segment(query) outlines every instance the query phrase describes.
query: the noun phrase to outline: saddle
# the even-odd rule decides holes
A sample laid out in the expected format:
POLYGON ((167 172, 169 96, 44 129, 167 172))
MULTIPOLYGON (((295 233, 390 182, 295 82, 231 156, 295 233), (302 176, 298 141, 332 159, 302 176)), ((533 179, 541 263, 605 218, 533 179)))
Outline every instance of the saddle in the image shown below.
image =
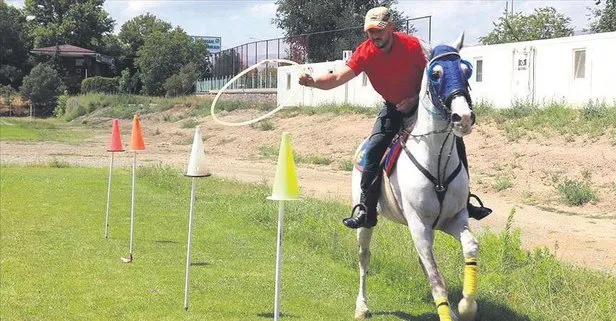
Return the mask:
MULTIPOLYGON (((393 171, 400 154, 403 149, 402 142, 406 140, 409 134, 407 131, 402 131, 396 135, 392 141, 381 161, 381 167, 387 176, 389 177, 393 171)), ((357 168, 360 172, 364 171, 366 160, 366 152, 365 141, 358 150, 355 156, 354 161, 355 168, 357 168)))

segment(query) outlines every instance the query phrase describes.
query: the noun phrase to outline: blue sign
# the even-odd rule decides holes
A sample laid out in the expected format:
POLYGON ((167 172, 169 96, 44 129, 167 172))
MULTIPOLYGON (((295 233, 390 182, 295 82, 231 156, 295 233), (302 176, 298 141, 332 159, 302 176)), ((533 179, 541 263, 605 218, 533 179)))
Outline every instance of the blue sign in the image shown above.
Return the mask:
POLYGON ((207 49, 210 53, 218 53, 221 51, 222 39, 221 37, 203 36, 193 36, 191 37, 195 40, 200 40, 204 42, 205 42, 207 49))

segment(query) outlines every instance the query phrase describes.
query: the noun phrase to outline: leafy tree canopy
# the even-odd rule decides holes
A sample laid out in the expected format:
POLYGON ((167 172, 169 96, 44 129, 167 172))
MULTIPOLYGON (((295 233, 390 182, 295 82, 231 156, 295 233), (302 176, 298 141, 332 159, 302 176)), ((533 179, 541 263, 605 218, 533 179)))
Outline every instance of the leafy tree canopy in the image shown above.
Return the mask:
POLYGON ((200 76, 205 75, 209 67, 206 61, 206 57, 208 53, 204 42, 198 40, 194 40, 189 36, 180 28, 178 27, 170 32, 154 32, 146 37, 143 45, 139 49, 135 64, 140 69, 140 75, 143 85, 142 90, 145 95, 161 95, 165 94, 164 83, 167 79, 181 70, 183 66, 193 62, 200 76))
POLYGON ((172 28, 171 24, 162 20, 151 14, 147 13, 148 14, 136 16, 122 25, 119 35, 119 39, 129 46, 130 54, 136 55, 136 54, 139 49, 145 42, 145 38, 151 34, 157 32, 165 33, 171 30, 172 28))
POLYGON ((573 27, 570 26, 570 18, 560 13, 553 7, 536 8, 533 13, 526 15, 519 12, 507 16, 506 11, 495 24, 495 28, 484 37, 480 37, 480 41, 485 45, 545 39, 570 36, 573 34, 573 27))
MULTIPOLYGON (((605 0, 603 5, 599 8, 591 8, 591 15, 590 30, 595 33, 606 32, 611 32, 616 31, 616 0, 605 0)), ((598 6, 601 6, 601 3, 598 3, 598 6)))
POLYGON ((34 47, 42 47, 60 44, 69 44, 94 50, 98 50, 104 35, 113 31, 114 21, 103 8, 104 0, 25 0, 24 10, 26 14, 34 17, 31 23, 31 34, 34 39, 34 47))
MULTIPOLYGON (((362 41, 366 39, 362 26, 366 12, 370 9, 382 5, 380 0, 341 0, 319 1, 291 0, 277 0, 277 12, 273 22, 276 26, 284 31, 286 37, 292 37, 297 35, 351 28, 356 29, 311 35, 308 37, 294 38, 290 40, 291 49, 290 58, 297 60, 298 51, 308 55, 310 61, 322 61, 340 59, 344 50, 352 50, 362 41)), ((393 19, 399 30, 402 26, 402 22, 405 18, 402 13, 391 7, 396 1, 388 1, 386 5, 392 9, 393 19)))
POLYGON ((12 6, 7 5, 5 2, 0 0, 0 85, 10 85, 17 88, 27 70, 28 53, 31 47, 26 28, 26 18, 19 10, 12 6))

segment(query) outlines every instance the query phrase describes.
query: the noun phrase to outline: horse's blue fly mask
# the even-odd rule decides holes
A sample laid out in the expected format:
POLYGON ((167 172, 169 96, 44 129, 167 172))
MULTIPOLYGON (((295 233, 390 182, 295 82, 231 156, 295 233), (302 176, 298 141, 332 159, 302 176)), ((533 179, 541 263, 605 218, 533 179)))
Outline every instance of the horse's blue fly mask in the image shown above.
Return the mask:
MULTIPOLYGON (((432 102, 443 120, 450 120, 451 112, 450 105, 454 97, 459 96, 464 96, 467 100, 469 106, 472 106, 468 81, 472 74, 472 66, 470 62, 462 59, 456 49, 447 45, 437 45, 432 52, 432 59, 428 62, 427 74, 429 81, 428 87, 432 102)), ((474 114, 471 121, 474 123, 474 114)))

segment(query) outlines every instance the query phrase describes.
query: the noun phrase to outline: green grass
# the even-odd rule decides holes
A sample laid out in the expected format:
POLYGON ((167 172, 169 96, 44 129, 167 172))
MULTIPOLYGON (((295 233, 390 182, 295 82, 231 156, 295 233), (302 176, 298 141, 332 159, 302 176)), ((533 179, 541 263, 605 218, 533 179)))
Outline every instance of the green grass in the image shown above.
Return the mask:
POLYGON ((250 124, 250 127, 253 128, 258 129, 262 131, 270 131, 275 129, 275 124, 272 120, 268 119, 264 120, 263 120, 256 123, 250 124))
POLYGON ((94 134, 81 126, 81 127, 70 126, 64 122, 52 118, 48 119, 12 118, 2 118, 0 121, 0 140, 5 141, 31 141, 35 142, 50 141, 73 144, 79 143, 88 138, 92 137, 94 134))
POLYGON ((345 160, 347 159, 343 160, 340 163, 339 169, 345 171, 352 171, 354 167, 354 163, 350 160, 345 160))
POLYGON ((495 191, 498 192, 508 189, 514 186, 513 185, 513 184, 509 178, 502 176, 497 176, 496 180, 492 186, 495 191))
POLYGON ((197 120, 193 119, 187 119, 189 120, 185 120, 182 124, 182 127, 185 128, 194 128, 200 123, 197 120))
POLYGON ((332 161, 329 157, 313 154, 305 156, 300 154, 294 153, 294 159, 296 163, 301 163, 319 165, 328 165, 332 163, 332 161))
POLYGON ((491 120, 500 125, 509 141, 516 141, 523 137, 532 138, 534 134, 540 134, 545 137, 562 136, 568 141, 584 138, 591 138, 606 135, 612 139, 613 144, 616 144, 613 133, 616 129, 616 102, 609 104, 605 102, 593 101, 588 102, 578 109, 570 107, 566 103, 558 101, 548 101, 535 104, 523 101, 513 101, 511 107, 500 109, 487 102, 480 102, 473 107, 479 119, 491 120))
MULTIPOLYGON (((273 311, 277 203, 265 199, 272 192, 268 186, 247 184, 216 178, 197 180, 197 199, 193 235, 190 299, 191 307, 188 313, 182 310, 190 179, 182 176, 179 170, 156 167, 139 168, 136 195, 134 263, 122 264, 119 259, 128 253, 130 205, 130 170, 115 169, 110 222, 110 240, 103 237, 107 169, 35 167, 0 166, 0 185, 2 213, 0 220, 1 251, 0 320, 269 320, 273 311)), ((528 253, 521 250, 520 231, 512 231, 513 212, 506 231, 480 235, 479 320, 527 321, 532 320, 561 321, 565 315, 570 320, 612 321, 616 284, 615 277, 564 265, 543 249, 528 253)), ((357 271, 355 233, 344 228, 339 221, 351 208, 347 205, 309 199, 285 204, 284 239, 281 308, 285 320, 351 320, 357 291, 357 271)), ((389 222, 381 221, 373 238, 372 268, 368 278, 370 304, 376 320, 437 320, 427 281, 419 266, 406 228, 389 222)), ((435 255, 450 290, 450 300, 455 306, 461 295, 463 262, 459 244, 451 238, 437 232, 435 255)))

